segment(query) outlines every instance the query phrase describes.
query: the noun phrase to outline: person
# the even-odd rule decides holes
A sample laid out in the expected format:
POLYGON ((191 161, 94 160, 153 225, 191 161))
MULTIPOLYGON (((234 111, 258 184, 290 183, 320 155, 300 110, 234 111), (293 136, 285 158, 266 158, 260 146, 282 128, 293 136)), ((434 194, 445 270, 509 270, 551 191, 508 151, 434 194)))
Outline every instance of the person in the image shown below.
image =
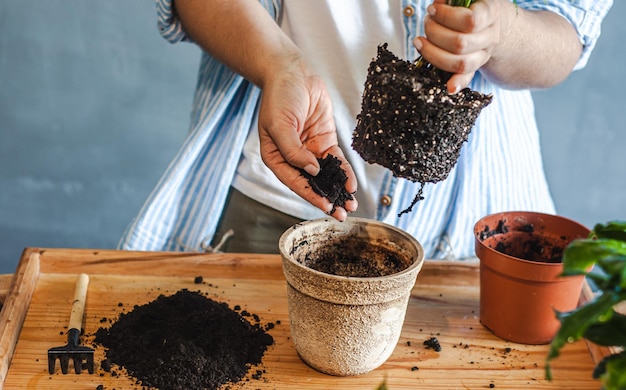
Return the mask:
POLYGON ((473 258, 473 226, 479 218, 498 211, 525 210, 554 213, 555 209, 543 170, 531 89, 548 88, 562 82, 571 72, 584 67, 599 36, 601 22, 613 3, 609 0, 477 0, 469 8, 448 6, 445 0, 372 0, 354 1, 318 0, 156 0, 160 34, 170 42, 189 41, 203 49, 191 117, 191 129, 181 148, 119 243, 120 249, 145 250, 200 250, 217 249, 232 252, 277 253, 280 234, 297 222, 322 217, 334 209, 328 200, 314 193, 299 169, 315 176, 319 171, 318 158, 331 154, 340 159, 348 177, 346 188, 356 199, 336 208, 331 216, 343 222, 349 215, 374 219, 397 226, 415 236, 424 247, 427 258, 473 258), (408 215, 397 216, 413 200, 420 184, 394 177, 386 168, 364 162, 350 146, 368 66, 383 42, 399 57, 413 60, 420 55, 435 67, 453 74, 446 86, 451 94, 467 87, 493 96, 493 102, 482 111, 457 162, 445 181, 424 186, 423 198, 408 215))

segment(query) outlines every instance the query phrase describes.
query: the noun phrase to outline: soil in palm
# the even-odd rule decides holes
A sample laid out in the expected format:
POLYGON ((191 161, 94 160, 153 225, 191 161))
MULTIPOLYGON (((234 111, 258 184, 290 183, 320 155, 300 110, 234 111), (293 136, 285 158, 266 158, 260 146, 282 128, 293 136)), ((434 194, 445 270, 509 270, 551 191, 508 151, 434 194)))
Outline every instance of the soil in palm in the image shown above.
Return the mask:
POLYGON ((309 184, 315 193, 328 199, 334 206, 329 214, 333 214, 337 206, 344 208, 347 201, 353 199, 353 195, 348 192, 345 187, 348 178, 346 172, 341 166, 341 161, 336 157, 329 153, 326 157, 318 159, 320 166, 320 172, 315 176, 310 175, 305 170, 300 170, 301 174, 307 179, 309 184))

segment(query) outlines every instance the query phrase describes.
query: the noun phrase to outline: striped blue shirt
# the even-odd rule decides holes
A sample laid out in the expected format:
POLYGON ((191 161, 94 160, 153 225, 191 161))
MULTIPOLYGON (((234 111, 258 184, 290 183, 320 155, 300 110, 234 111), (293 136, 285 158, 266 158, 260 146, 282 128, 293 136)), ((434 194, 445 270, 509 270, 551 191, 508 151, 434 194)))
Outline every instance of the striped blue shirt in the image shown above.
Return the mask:
MULTIPOLYGON (((530 92, 505 90, 487 81, 478 72, 470 88, 494 95, 493 102, 481 113, 456 165, 444 182, 425 185, 424 200, 418 202, 411 213, 398 217, 398 213, 410 204, 420 184, 393 177, 389 171, 380 180, 379 194, 394 199, 390 204, 379 204, 371 217, 399 227, 414 235, 423 245, 429 258, 464 258, 473 256, 473 225, 481 217, 494 212, 510 210, 530 210, 551 213, 555 211, 543 171, 538 131, 530 92)), ((200 249, 212 240, 230 187, 237 173, 237 169, 250 128, 254 125, 255 111, 261 92, 257 88, 207 54, 203 54, 195 94, 189 135, 135 219, 130 224, 119 245, 121 249, 138 250, 177 250, 200 249)), ((554 11, 570 21, 577 31, 583 46, 583 52, 575 68, 583 68, 600 34, 600 23, 612 4, 612 0, 578 1, 517 0, 518 5, 526 9, 554 11)), ((156 0, 158 24, 161 35, 170 42, 190 41, 173 11, 172 0, 156 0)), ((417 54, 411 43, 414 37, 423 33, 421 17, 403 18, 405 37, 403 43, 405 56, 413 59, 417 54)), ((425 15, 425 9, 430 1, 399 0, 402 7, 412 6, 417 15, 425 15)), ((270 14, 277 20, 284 1, 260 0, 270 14)))

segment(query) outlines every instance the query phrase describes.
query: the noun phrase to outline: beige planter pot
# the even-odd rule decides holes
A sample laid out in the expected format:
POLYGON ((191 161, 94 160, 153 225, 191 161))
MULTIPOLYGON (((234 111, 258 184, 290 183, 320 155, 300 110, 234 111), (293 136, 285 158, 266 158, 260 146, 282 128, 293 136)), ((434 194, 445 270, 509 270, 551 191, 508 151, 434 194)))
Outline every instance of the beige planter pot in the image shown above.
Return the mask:
MULTIPOLYGON (((372 370, 383 364, 392 353, 399 339, 411 291, 424 261, 424 253, 421 244, 410 235, 394 227, 375 221, 353 217, 342 223, 328 217, 295 225, 282 235, 279 245, 283 261, 283 269, 288 285, 288 306, 292 339, 300 358, 313 368, 324 373, 341 376, 358 375, 372 370), (338 250, 341 240, 352 240, 373 244, 393 253, 405 263, 406 269, 390 275, 374 277, 345 277, 317 271, 309 267, 311 259, 321 250, 338 250)), ((361 253, 376 260, 374 253, 361 253)))

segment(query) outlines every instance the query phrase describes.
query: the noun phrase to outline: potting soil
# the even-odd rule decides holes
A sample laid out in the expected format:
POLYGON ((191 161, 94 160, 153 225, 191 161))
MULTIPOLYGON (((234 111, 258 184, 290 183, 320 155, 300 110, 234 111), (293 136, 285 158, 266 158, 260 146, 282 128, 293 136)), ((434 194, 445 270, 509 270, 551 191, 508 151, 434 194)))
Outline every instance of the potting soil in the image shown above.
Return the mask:
MULTIPOLYGON (((447 93, 446 83, 450 75, 431 66, 402 60, 387 49, 387 43, 378 47, 377 57, 370 63, 362 97, 361 111, 357 116, 357 123, 353 133, 353 149, 358 152, 365 161, 381 165, 392 171, 394 176, 421 183, 435 183, 446 178, 458 159, 463 144, 466 140, 481 110, 491 102, 492 97, 466 88, 455 94, 447 93)), ((421 188, 413 204, 421 199, 421 188)))
POLYGON ((320 172, 315 176, 310 175, 305 171, 301 169, 301 174, 307 179, 309 184, 315 193, 328 199, 334 206, 329 214, 334 213, 336 207, 344 207, 346 202, 354 197, 345 188, 347 181, 347 174, 341 166, 341 161, 336 157, 329 153, 327 156, 318 160, 320 167, 320 172))
POLYGON ((410 259, 405 258, 395 252, 373 242, 355 239, 329 240, 327 244, 305 254, 303 262, 307 267, 332 275, 352 277, 379 277, 394 274, 407 268, 411 264, 410 259))
POLYGON ((484 230, 478 233, 477 237, 481 241, 489 240, 489 246, 499 252, 513 257, 530 261, 549 263, 558 263, 562 262, 563 253, 568 242, 565 237, 553 237, 545 236, 540 232, 536 232, 533 224, 525 224, 518 226, 513 230, 504 220, 500 220, 495 228, 491 229, 489 226, 485 226, 484 230))
MULTIPOLYGON (((129 375, 137 379, 137 383, 143 386, 164 389, 217 389, 226 384, 240 382, 252 367, 259 364, 266 350, 275 340, 266 332, 273 324, 262 327, 257 316, 233 311, 227 304, 212 300, 199 293, 183 289, 170 296, 161 295, 156 300, 141 306, 135 306, 132 311, 120 315, 110 328, 100 328, 95 334, 95 342, 105 347, 107 360, 126 369, 129 375), (253 324, 243 317, 253 317, 253 324)), ((259 380, 262 371, 254 371, 251 377, 259 380)))

